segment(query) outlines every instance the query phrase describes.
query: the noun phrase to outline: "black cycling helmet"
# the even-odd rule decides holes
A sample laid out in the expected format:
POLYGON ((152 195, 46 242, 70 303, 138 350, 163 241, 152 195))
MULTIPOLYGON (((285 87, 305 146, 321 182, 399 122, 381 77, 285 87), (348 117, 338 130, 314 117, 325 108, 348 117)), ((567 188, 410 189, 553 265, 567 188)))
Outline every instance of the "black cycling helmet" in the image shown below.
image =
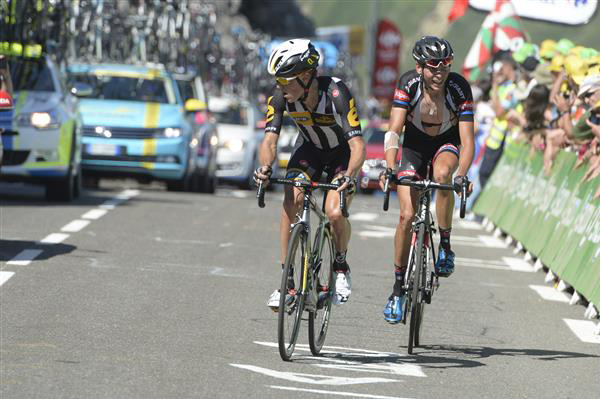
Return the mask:
POLYGON ((268 70, 269 74, 279 77, 289 78, 295 76, 308 69, 316 69, 318 65, 320 56, 313 44, 308 39, 293 39, 282 43, 273 50, 268 62, 268 70))
POLYGON ((422 64, 430 60, 447 59, 445 58, 453 57, 454 53, 450 44, 447 40, 432 36, 424 36, 416 42, 412 52, 413 57, 418 63, 422 64))

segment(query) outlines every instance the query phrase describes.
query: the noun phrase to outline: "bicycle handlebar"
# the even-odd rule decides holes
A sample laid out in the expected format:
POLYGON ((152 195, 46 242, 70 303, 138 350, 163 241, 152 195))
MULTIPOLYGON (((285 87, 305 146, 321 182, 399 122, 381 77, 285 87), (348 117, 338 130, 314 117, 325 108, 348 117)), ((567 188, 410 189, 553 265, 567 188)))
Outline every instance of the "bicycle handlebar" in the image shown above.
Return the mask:
POLYGON ((468 181, 465 180, 462 185, 458 188, 451 184, 438 183, 430 180, 414 180, 404 179, 398 180, 396 176, 387 174, 384 186, 384 197, 383 210, 387 211, 389 206, 390 184, 393 183, 400 185, 409 186, 416 189, 421 190, 439 189, 440 190, 454 191, 461 194, 460 215, 461 219, 465 217, 466 208, 467 190, 468 181))
MULTIPOLYGON (((276 184, 291 185, 295 187, 302 188, 313 189, 336 190, 341 186, 337 184, 313 182, 302 180, 279 178, 272 178, 268 180, 272 184, 276 184)), ((260 181, 257 190, 257 195, 258 205, 261 209, 265 207, 265 189, 263 181, 260 181)), ((340 206, 343 216, 348 218, 349 214, 346 205, 346 190, 342 190, 340 193, 340 206)))

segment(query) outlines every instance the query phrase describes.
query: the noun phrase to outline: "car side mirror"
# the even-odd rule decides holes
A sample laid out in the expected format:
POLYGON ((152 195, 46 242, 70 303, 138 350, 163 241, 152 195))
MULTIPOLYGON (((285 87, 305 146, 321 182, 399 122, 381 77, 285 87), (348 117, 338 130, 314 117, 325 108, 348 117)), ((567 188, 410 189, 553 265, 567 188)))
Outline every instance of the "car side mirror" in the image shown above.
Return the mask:
POLYGON ((207 110, 206 103, 197 99, 188 99, 185 103, 184 107, 187 112, 195 112, 207 110))
POLYGON ((93 92, 93 87, 88 84, 80 82, 76 82, 73 86, 70 91, 71 93, 72 94, 78 97, 86 97, 91 96, 93 92))

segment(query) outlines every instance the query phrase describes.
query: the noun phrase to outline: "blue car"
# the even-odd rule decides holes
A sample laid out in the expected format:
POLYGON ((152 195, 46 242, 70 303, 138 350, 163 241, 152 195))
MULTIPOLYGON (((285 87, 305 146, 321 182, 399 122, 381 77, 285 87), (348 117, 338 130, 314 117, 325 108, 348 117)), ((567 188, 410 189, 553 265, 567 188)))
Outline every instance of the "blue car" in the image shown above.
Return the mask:
POLYGON ((195 159, 197 140, 193 139, 193 130, 185 115, 184 104, 176 84, 169 73, 161 65, 139 66, 116 64, 75 64, 69 65, 69 78, 76 94, 80 97, 79 106, 83 121, 82 168, 84 176, 93 178, 126 176, 142 181, 157 180, 165 181, 169 190, 183 191, 192 190, 196 175, 196 164, 195 159))

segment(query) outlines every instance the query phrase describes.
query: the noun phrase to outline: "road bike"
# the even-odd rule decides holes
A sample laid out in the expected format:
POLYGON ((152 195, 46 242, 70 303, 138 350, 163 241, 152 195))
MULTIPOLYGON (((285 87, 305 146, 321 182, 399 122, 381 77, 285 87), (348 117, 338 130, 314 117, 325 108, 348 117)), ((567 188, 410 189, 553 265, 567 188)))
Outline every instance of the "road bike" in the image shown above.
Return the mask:
POLYGON ((430 304, 434 291, 439 288, 438 276, 435 271, 436 255, 433 243, 433 236, 435 232, 435 224, 430 211, 431 195, 433 189, 454 191, 461 194, 460 217, 464 218, 465 214, 468 180, 459 187, 449 184, 440 184, 431 180, 431 167, 428 167, 428 179, 422 180, 399 179, 391 173, 386 174, 384 189, 384 200, 383 209, 387 212, 389 205, 390 186, 394 184, 408 186, 417 190, 419 196, 418 203, 418 208, 412 223, 411 232, 412 232, 408 266, 405 275, 403 288, 406 293, 401 323, 406 324, 408 315, 410 315, 409 330, 408 353, 413 354, 413 347, 418 347, 421 341, 422 323, 426 304, 430 304))
MULTIPOLYGON (((278 311, 278 345, 281 358, 285 361, 290 361, 296 344, 304 310, 308 311, 308 334, 311 353, 316 356, 321 352, 326 336, 330 319, 335 283, 333 268, 336 250, 331 227, 325 212, 325 203, 328 190, 338 190, 339 184, 313 182, 301 179, 291 179, 271 178, 270 183, 289 185, 303 189, 303 207, 291 227, 291 233, 281 279, 280 300, 278 311), (312 192, 317 189, 325 190, 322 207, 318 207, 312 192), (318 216, 318 224, 311 243, 311 212, 318 216)), ((257 192, 258 204, 262 209, 265 205, 264 199, 265 189, 260 181, 257 192)), ((346 201, 346 193, 344 189, 340 194, 340 206, 343 214, 347 218, 346 201)))

